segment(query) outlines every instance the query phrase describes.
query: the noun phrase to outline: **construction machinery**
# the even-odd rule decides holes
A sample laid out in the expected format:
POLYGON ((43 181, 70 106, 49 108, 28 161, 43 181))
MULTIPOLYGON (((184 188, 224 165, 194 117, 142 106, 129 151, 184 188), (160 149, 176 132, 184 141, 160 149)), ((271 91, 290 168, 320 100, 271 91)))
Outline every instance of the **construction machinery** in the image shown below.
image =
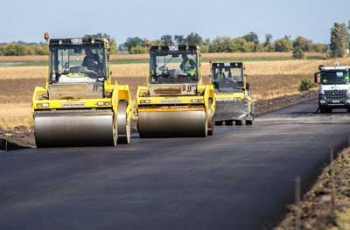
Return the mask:
POLYGON ((138 131, 141 138, 150 137, 176 137, 183 136, 187 137, 191 136, 202 137, 213 134, 214 129, 213 116, 215 109, 215 103, 214 88, 210 85, 203 85, 200 67, 200 50, 197 46, 191 45, 181 45, 179 46, 150 46, 150 74, 147 86, 138 87, 137 96, 138 131))
POLYGON ((319 72, 315 73, 314 78, 315 83, 319 83, 319 111, 322 113, 331 113, 333 109, 339 108, 343 108, 350 112, 350 85, 349 81, 350 75, 350 66, 341 66, 338 62, 333 66, 329 66, 319 65, 319 72))
POLYGON ((228 63, 216 62, 211 64, 211 83, 215 89, 216 107, 214 119, 216 125, 227 125, 232 126, 235 121, 235 125, 242 125, 244 121, 246 125, 252 125, 254 118, 254 105, 251 96, 250 86, 247 82, 242 62, 234 62, 228 63))
POLYGON ((49 43, 49 72, 45 88, 36 86, 32 100, 32 107, 34 123, 34 128, 35 140, 38 147, 71 146, 114 146, 118 143, 130 143, 130 137, 131 101, 129 89, 127 85, 111 84, 111 73, 109 70, 109 53, 110 49, 108 40, 102 39, 85 38, 81 39, 49 39, 48 34, 45 32, 45 37, 49 43))

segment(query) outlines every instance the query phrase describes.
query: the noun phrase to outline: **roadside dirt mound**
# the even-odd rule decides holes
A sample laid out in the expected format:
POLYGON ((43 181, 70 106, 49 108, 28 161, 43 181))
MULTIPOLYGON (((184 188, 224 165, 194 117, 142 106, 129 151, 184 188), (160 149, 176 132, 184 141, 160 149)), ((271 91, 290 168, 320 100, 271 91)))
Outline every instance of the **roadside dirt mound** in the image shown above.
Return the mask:
POLYGON ((0 151, 13 150, 29 147, 35 147, 34 136, 34 132, 33 128, 29 128, 25 126, 20 126, 10 130, 6 130, 0 127, 0 151))
POLYGON ((300 102, 315 98, 319 95, 317 91, 310 91, 308 92, 300 93, 300 94, 281 97, 276 98, 267 100, 260 100, 255 102, 255 113, 257 114, 261 114, 266 113, 280 109, 286 107, 296 104, 300 102))
MULTIPOLYGON (((315 229, 333 230, 350 229, 350 150, 349 148, 341 152, 336 160, 330 166, 326 167, 314 186, 305 196, 300 206, 300 212, 299 229, 308 229, 312 230, 315 229)), ((295 207, 293 204, 290 208, 291 211, 275 230, 292 230, 296 229, 295 218, 295 207)))

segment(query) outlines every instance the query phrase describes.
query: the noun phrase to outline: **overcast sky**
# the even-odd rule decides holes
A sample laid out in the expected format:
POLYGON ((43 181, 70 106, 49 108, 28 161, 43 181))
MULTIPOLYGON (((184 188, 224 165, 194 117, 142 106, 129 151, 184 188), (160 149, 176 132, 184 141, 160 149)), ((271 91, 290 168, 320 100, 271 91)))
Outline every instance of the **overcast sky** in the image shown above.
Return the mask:
POLYGON ((350 0, 231 0, 217 0, 211 1, 189 0, 163 1, 149 0, 97 0, 93 1, 85 0, 6 0, 1 3, 0 21, 1 19, 0 42, 22 41, 29 42, 43 42, 42 34, 47 30, 52 37, 80 37, 86 34, 102 32, 114 36, 119 44, 125 42, 127 37, 137 36, 154 40, 165 34, 173 35, 178 34, 187 35, 192 32, 196 32, 204 38, 214 38, 218 36, 226 36, 237 37, 253 31, 257 33, 262 42, 266 33, 271 33, 275 39, 289 34, 294 38, 299 35, 312 39, 316 42, 328 43, 330 38, 330 29, 335 21, 347 23, 350 19, 350 0))

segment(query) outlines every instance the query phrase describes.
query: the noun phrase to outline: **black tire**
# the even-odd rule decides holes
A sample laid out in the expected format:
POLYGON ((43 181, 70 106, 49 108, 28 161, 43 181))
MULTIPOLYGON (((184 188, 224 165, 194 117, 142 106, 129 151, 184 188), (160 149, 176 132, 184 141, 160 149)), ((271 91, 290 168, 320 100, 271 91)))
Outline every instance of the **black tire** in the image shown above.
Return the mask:
POLYGON ((320 113, 324 114, 327 113, 332 113, 332 109, 330 108, 324 107, 320 107, 320 113))
POLYGON ((253 121, 251 120, 246 120, 245 123, 247 126, 252 126, 253 125, 253 121))
POLYGON ((233 120, 226 120, 225 123, 226 126, 233 126, 233 120))
POLYGON ((236 126, 242 126, 243 122, 240 120, 236 120, 235 122, 236 126))
POLYGON ((209 99, 209 103, 208 118, 208 136, 212 136, 214 134, 214 130, 215 126, 213 116, 213 112, 211 108, 212 104, 212 99, 209 99))
POLYGON ((216 121, 215 124, 217 126, 222 126, 223 125, 223 121, 216 121))

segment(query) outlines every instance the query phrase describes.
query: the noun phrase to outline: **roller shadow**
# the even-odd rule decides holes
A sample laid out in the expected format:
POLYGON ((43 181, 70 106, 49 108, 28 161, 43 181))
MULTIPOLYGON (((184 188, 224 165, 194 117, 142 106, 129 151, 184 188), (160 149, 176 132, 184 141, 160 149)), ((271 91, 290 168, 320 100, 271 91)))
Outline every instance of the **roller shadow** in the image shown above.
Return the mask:
POLYGON ((7 141, 4 139, 0 139, 0 151, 11 151, 24 149, 28 149, 29 147, 20 146, 20 145, 7 141))

